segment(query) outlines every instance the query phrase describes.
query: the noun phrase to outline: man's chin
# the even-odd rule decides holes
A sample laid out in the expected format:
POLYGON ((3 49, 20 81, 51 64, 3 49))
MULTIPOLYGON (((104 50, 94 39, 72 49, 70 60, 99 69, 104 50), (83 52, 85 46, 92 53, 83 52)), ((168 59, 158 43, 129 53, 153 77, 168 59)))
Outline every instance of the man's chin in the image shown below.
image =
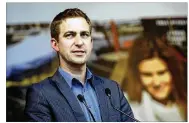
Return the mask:
POLYGON ((77 65, 82 65, 86 64, 86 61, 82 60, 75 60, 71 63, 77 65))

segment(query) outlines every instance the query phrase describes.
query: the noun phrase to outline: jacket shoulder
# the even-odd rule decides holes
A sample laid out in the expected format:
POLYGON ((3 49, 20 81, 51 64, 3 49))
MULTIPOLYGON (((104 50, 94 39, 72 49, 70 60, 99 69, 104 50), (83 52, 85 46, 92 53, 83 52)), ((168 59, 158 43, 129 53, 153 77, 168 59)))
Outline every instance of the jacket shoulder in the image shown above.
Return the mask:
POLYGON ((109 86, 117 86, 118 84, 116 81, 112 80, 109 79, 101 76, 95 75, 94 74, 95 79, 101 81, 101 83, 108 87, 109 86))
POLYGON ((45 78, 44 80, 38 82, 31 85, 30 87, 33 88, 40 88, 49 86, 51 81, 50 80, 49 78, 45 78))

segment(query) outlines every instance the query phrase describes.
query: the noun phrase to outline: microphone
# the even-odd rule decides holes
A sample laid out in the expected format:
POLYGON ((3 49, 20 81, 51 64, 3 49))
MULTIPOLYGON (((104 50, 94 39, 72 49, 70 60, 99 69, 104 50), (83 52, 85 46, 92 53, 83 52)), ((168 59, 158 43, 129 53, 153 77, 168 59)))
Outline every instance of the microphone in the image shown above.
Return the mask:
POLYGON ((94 122, 96 122, 94 117, 87 104, 83 95, 79 94, 80 95, 77 95, 78 100, 83 103, 86 107, 92 118, 94 122))
POLYGON ((109 88, 107 88, 106 87, 105 92, 109 99, 112 107, 119 112, 120 112, 125 115, 132 119, 133 120, 137 122, 141 122, 140 121, 134 118, 122 111, 118 109, 112 104, 111 97, 111 92, 109 88))

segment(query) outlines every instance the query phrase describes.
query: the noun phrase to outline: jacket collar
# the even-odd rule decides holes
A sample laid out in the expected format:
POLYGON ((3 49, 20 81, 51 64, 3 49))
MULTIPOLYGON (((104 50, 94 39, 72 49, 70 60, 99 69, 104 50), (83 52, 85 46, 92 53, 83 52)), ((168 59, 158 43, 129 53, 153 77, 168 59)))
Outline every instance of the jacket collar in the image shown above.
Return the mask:
MULTIPOLYGON (((71 107, 76 118, 79 122, 87 122, 86 118, 85 117, 84 113, 83 113, 78 101, 68 84, 59 72, 58 69, 53 76, 52 79, 55 83, 62 94, 67 100, 71 107)), ((103 81, 98 77, 93 74, 92 79, 90 79, 92 82, 92 86, 94 87, 97 97, 98 102, 99 104, 101 116, 103 122, 107 122, 109 118, 108 101, 106 97, 104 85, 103 87, 103 81)))
POLYGON ((53 76, 52 79, 55 83, 62 94, 68 102, 70 106, 73 111, 73 113, 75 116, 78 122, 87 122, 87 121, 83 112, 82 111, 82 110, 76 97, 72 91, 68 84, 59 72, 58 69, 53 76))
POLYGON ((106 97, 107 97, 105 93, 104 83, 102 79, 101 79, 97 76, 96 76, 93 74, 92 84, 95 90, 97 97, 100 109, 101 116, 102 120, 102 122, 112 122, 110 121, 109 120, 109 112, 108 105, 108 101, 106 97))

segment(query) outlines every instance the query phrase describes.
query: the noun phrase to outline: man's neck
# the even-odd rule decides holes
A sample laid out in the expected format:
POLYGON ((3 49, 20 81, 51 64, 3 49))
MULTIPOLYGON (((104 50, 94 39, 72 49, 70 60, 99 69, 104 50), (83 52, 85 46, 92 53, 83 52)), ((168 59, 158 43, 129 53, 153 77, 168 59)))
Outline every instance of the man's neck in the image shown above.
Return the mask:
POLYGON ((73 78, 75 78, 82 82, 83 85, 85 81, 86 69, 86 64, 81 65, 75 64, 60 64, 60 66, 63 70, 67 72, 73 76, 73 78))

